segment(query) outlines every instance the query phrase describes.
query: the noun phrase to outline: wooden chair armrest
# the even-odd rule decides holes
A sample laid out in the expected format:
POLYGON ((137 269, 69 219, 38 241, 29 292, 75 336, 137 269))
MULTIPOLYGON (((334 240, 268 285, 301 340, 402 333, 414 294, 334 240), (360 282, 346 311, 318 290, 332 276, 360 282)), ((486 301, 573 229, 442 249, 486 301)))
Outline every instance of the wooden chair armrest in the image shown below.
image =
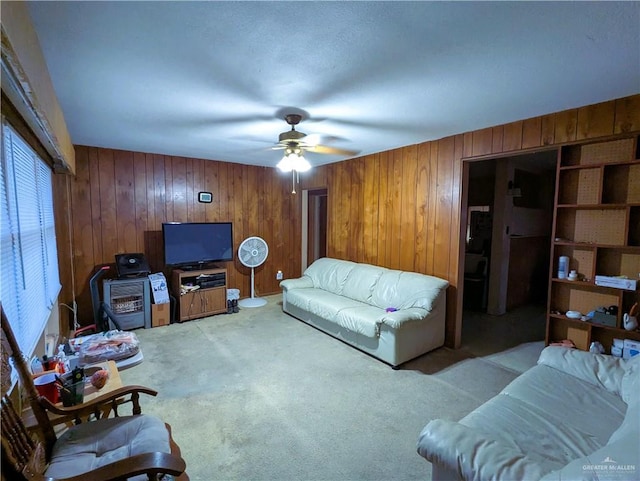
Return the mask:
POLYGON ((88 402, 70 407, 65 407, 52 404, 47 398, 41 396, 38 401, 46 410, 59 415, 74 416, 82 413, 91 412, 103 405, 111 403, 130 394, 135 400, 133 405, 137 404, 137 398, 140 393, 146 394, 152 396, 156 396, 158 392, 150 388, 137 385, 130 386, 124 386, 103 395, 99 396, 88 402))
POLYGON ((137 455, 101 467, 95 470, 68 478, 44 478, 48 481, 85 481, 90 478, 93 481, 121 481, 134 476, 142 474, 169 474, 174 476, 178 476, 186 470, 186 463, 181 457, 170 453, 158 452, 137 455))

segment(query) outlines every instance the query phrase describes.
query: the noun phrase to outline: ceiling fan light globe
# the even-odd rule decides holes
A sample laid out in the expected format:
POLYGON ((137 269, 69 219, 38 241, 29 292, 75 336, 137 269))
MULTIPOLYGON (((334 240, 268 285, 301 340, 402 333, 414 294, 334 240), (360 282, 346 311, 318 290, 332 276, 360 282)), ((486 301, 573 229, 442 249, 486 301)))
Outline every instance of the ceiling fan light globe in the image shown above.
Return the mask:
POLYGON ((295 164, 294 165, 294 169, 299 172, 305 172, 311 169, 311 165, 303 156, 299 156, 295 164))
POLYGON ((277 168, 281 171, 287 173, 285 172, 290 172, 294 169, 293 168, 292 164, 288 156, 285 155, 280 161, 277 165, 277 168))
POLYGON ((311 164, 306 160, 302 154, 301 149, 297 148, 287 148, 284 155, 282 159, 276 166, 283 172, 290 172, 292 171, 303 172, 307 171, 311 169, 311 164))
POLYGON ((310 163, 304 158, 300 150, 301 149, 296 149, 296 150, 287 154, 286 156, 291 166, 291 169, 299 172, 303 172, 308 171, 311 167, 310 163))

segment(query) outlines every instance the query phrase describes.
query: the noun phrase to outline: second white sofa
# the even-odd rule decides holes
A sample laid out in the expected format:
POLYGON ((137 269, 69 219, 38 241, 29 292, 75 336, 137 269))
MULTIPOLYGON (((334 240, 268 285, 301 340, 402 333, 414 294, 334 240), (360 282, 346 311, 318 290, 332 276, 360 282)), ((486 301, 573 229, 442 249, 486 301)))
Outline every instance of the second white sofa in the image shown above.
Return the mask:
POLYGON ((625 360, 602 354, 595 354, 565 347, 549 346, 542 351, 537 364, 505 387, 503 391, 457 422, 445 419, 436 419, 429 422, 419 436, 418 453, 432 463, 432 480, 437 481, 451 480, 532 481, 623 481, 640 480, 640 356, 625 360))
POLYGON ((382 267, 329 258, 321 258, 308 267, 301 278, 284 280, 280 284, 283 290, 283 311, 395 367, 444 344, 447 281, 439 278, 418 273, 387 269, 382 267))

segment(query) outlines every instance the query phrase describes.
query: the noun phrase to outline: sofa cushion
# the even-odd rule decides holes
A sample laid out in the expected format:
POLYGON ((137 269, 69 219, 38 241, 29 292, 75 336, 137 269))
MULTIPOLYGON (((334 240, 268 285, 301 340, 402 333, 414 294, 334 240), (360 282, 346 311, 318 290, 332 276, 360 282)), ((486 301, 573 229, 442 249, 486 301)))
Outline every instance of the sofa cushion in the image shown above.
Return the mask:
MULTIPOLYGON (((567 426, 574 426, 579 428, 585 438, 592 438, 598 447, 606 444, 612 433, 623 421, 627 406, 618 395, 601 387, 593 386, 574 376, 544 365, 539 365, 530 369, 523 375, 518 377, 503 389, 502 393, 518 400, 534 409, 543 410, 553 426, 560 430, 567 426), (584 416, 588 412, 598 412, 599 416, 584 416)), ((572 459, 580 455, 587 454, 589 448, 585 446, 585 450, 577 449, 572 455, 572 459)))
POLYGON ((341 295, 354 299, 367 304, 372 304, 371 298, 380 278, 387 269, 375 266, 364 264, 356 264, 348 275, 344 286, 342 290, 341 295))
POLYGON ((363 307, 365 305, 355 300, 335 294, 331 292, 320 289, 312 288, 304 288, 302 289, 295 289, 287 293, 287 303, 294 306, 298 307, 315 315, 332 321, 342 309, 363 307))
POLYGON ((623 399, 628 405, 624 420, 619 428, 614 432, 609 440, 609 444, 614 443, 621 443, 629 447, 634 446, 634 451, 628 453, 628 448, 622 452, 626 454, 623 462, 621 457, 618 461, 628 464, 635 464, 638 468, 638 478, 640 478, 640 447, 638 447, 638 441, 640 438, 640 356, 636 356, 625 362, 625 368, 626 372, 622 382, 622 395, 623 399))
POLYGON ((336 294, 341 295, 349 274, 356 264, 352 262, 327 258, 320 258, 314 262, 305 270, 304 275, 310 277, 313 282, 314 287, 336 294))
POLYGON ((368 337, 377 337, 379 333, 379 328, 381 320, 385 313, 381 310, 375 307, 366 305, 361 306, 341 309, 332 321, 344 328, 368 337))
POLYGON ((379 309, 352 299, 319 289, 311 288, 295 289, 287 293, 287 303, 298 308, 339 325, 351 331, 370 337, 377 337, 379 330, 380 318, 386 313, 379 309))
POLYGON ((537 363, 549 366, 619 395, 621 394, 622 380, 625 374, 625 361, 619 358, 602 354, 597 354, 559 346, 548 346, 542 352, 537 363))
POLYGON ((625 371, 621 383, 621 394, 622 398, 627 404, 640 403, 640 355, 637 355, 626 361, 624 367, 625 371))
POLYGON ((580 379, 544 365, 538 365, 517 378, 499 394, 482 405, 462 419, 460 423, 473 429, 482 437, 493 440, 527 456, 527 460, 539 462, 545 472, 558 470, 573 460, 588 455, 606 444, 614 430, 619 426, 624 418, 626 406, 619 397, 605 389, 590 385, 580 379), (590 416, 584 413, 599 413, 590 416))
POLYGON ((640 403, 635 402, 629 407, 622 425, 613 434, 607 444, 587 455, 576 459, 559 469, 547 474, 541 481, 589 480, 608 481, 628 481, 640 479, 640 449, 637 444, 640 437, 640 403))
POLYGON ((435 277, 417 273, 392 270, 386 270, 380 277, 376 285, 373 293, 371 299, 372 304, 383 309, 389 308, 404 309, 415 307, 422 308, 429 312, 433 309, 433 304, 442 290, 448 286, 448 282, 444 280, 435 277))

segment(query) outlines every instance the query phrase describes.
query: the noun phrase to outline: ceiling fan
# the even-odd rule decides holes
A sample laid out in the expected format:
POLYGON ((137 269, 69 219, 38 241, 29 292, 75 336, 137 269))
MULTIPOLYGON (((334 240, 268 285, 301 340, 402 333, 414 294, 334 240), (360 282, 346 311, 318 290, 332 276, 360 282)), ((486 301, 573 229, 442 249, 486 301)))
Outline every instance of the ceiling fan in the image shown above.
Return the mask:
POLYGON ((302 119, 302 115, 290 113, 284 116, 284 120, 291 126, 291 130, 279 133, 279 142, 272 148, 275 150, 284 150, 283 159, 276 165, 282 172, 292 172, 292 193, 295 194, 295 185, 298 180, 298 173, 307 171, 311 168, 311 164, 304 158, 304 152, 312 152, 322 154, 329 154, 345 156, 352 156, 358 153, 358 151, 343 149, 320 144, 321 137, 317 135, 308 135, 303 132, 296 130, 296 125, 298 125, 302 119))
POLYGON ((305 151, 323 154, 329 154, 347 156, 351 156, 359 153, 356 151, 332 147, 320 144, 322 136, 312 134, 308 135, 295 129, 302 119, 302 115, 298 114, 288 114, 283 118, 292 128, 288 131, 282 132, 279 136, 279 142, 272 148, 276 149, 299 148, 305 151))

